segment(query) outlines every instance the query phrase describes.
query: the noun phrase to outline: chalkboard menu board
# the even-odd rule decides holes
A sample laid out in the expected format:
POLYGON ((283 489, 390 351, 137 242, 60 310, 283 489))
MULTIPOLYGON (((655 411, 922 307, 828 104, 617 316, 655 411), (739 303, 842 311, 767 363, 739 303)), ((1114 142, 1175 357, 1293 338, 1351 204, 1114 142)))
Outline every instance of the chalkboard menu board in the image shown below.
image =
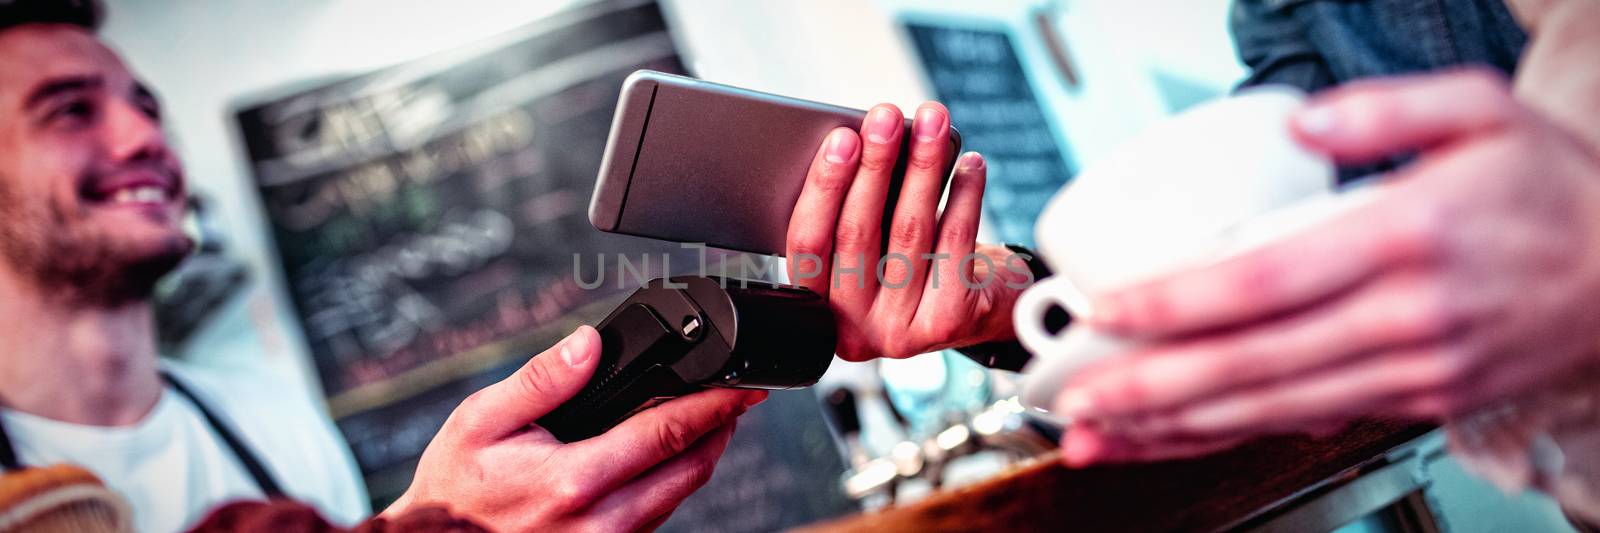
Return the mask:
POLYGON ((991 29, 936 24, 913 20, 904 23, 936 97, 949 108, 953 125, 961 131, 964 149, 980 152, 986 156, 989 168, 984 207, 985 219, 1003 242, 1032 245, 1034 222, 1053 193, 1070 179, 1075 170, 1051 129, 1051 124, 1016 53, 1010 34, 1003 28, 991 29))
MULTIPOLYGON (((352 448, 378 506, 405 490, 418 457, 451 411, 469 394, 504 377, 582 323, 595 324, 646 277, 697 271, 703 250, 599 232, 588 223, 586 211, 622 81, 633 70, 683 71, 659 8, 648 0, 598 2, 558 15, 476 49, 442 54, 261 103, 236 113, 285 277, 336 422, 352 448), (614 260, 624 254, 643 272, 624 276, 614 260)), ((836 486, 843 467, 828 441, 806 436, 826 431, 817 402, 802 390, 784 408, 762 407, 749 414, 728 458, 760 464, 718 471, 711 487, 694 496, 703 508, 758 508, 776 501, 811 501, 759 524, 797 524, 846 511, 849 504, 816 483, 836 486), (770 484, 775 470, 797 480, 793 489, 770 484), (764 447, 782 442, 811 442, 809 451, 764 447)), ((709 518, 679 513, 671 523, 694 523, 709 518)))

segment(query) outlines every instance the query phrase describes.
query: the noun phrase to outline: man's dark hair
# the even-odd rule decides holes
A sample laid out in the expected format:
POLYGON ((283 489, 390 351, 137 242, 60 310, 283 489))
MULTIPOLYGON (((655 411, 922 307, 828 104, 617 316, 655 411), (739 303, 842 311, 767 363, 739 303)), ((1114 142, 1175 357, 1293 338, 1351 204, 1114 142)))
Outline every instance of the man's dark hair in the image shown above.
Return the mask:
POLYGON ((36 24, 64 24, 78 26, 93 32, 98 29, 102 20, 103 10, 99 0, 0 0, 0 31, 23 25, 36 24))

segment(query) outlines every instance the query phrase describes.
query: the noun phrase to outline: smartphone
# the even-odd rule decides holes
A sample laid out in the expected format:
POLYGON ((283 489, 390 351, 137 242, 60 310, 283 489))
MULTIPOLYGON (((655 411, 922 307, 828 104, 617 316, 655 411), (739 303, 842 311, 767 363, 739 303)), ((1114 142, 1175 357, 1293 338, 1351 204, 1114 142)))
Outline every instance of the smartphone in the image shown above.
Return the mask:
MULTIPOLYGON (((768 255, 783 255, 790 217, 804 185, 809 167, 828 132, 840 126, 859 129, 866 111, 781 96, 642 69, 625 79, 588 214, 593 225, 603 231, 768 255)), ((906 119, 902 146, 886 200, 883 236, 887 239, 887 227, 903 180, 911 135, 911 118, 906 119)), ((950 157, 944 166, 942 188, 948 186, 950 171, 960 151, 960 134, 952 127, 950 157)))

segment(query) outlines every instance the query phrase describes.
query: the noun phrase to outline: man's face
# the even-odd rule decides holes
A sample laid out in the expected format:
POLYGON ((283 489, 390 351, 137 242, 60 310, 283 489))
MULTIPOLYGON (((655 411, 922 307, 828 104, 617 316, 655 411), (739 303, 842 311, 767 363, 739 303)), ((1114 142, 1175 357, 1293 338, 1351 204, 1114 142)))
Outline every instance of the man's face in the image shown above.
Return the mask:
POLYGON ((63 25, 27 25, 0 31, 0 264, 45 288, 91 299, 120 301, 147 298, 156 280, 177 265, 193 245, 180 228, 185 204, 185 187, 179 162, 166 143, 155 97, 130 73, 117 56, 85 29, 63 25))

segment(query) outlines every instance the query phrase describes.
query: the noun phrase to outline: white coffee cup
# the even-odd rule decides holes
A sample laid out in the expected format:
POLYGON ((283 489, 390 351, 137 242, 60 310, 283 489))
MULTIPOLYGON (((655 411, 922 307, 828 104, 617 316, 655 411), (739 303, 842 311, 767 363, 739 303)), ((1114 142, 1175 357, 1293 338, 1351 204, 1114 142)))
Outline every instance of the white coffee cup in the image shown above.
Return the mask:
POLYGON ((1366 194, 1334 194, 1336 168, 1326 157, 1303 148, 1290 136, 1290 116, 1304 105, 1305 95, 1292 87, 1262 87, 1202 105, 1152 127, 1085 170, 1051 200, 1036 224, 1036 250, 1056 273, 1023 292, 1014 310, 1015 333, 1036 358, 1024 371, 1023 403, 1047 411, 1063 385, 1078 369, 1101 358, 1130 351, 1138 344, 1076 324, 1054 333, 1045 328, 1045 314, 1058 305, 1078 317, 1090 315, 1092 298, 1178 269, 1212 262, 1270 241, 1344 211, 1365 198, 1366 194))

